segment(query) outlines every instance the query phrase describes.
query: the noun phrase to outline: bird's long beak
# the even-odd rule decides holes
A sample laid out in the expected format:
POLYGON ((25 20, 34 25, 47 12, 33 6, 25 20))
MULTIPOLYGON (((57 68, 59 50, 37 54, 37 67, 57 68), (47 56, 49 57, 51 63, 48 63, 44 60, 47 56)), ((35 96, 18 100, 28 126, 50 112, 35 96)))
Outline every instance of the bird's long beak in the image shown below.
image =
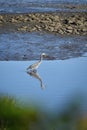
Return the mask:
POLYGON ((45 54, 44 57, 47 57, 49 55, 45 54))

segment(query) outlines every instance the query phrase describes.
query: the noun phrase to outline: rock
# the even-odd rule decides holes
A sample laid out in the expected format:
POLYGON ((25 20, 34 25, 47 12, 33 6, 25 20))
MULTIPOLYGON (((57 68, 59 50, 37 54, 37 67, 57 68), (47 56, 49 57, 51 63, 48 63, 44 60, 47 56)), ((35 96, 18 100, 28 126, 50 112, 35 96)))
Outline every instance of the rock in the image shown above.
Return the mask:
POLYGON ((74 21, 69 21, 69 24, 76 25, 78 24, 74 21))
POLYGON ((69 30, 73 30, 74 29, 70 26, 67 26, 68 31, 69 30))
POLYGON ((41 26, 37 25, 35 26, 38 31, 42 31, 41 26))
POLYGON ((73 31, 72 29, 68 29, 65 31, 71 34, 73 31))
POLYGON ((77 34, 86 35, 87 33, 87 13, 81 13, 80 11, 80 14, 74 13, 73 14, 68 12, 69 13, 65 12, 67 13, 38 13, 22 14, 8 14, 2 15, 1 13, 0 18, 0 29, 2 25, 4 27, 5 26, 7 30, 10 30, 10 26, 14 28, 15 30, 24 31, 47 31, 52 32, 56 34, 58 33, 63 34, 77 34))
POLYGON ((68 20, 66 18, 64 21, 63 19, 63 24, 68 24, 68 20))
POLYGON ((79 33, 78 29, 74 29, 74 34, 78 34, 79 36, 79 33))
POLYGON ((30 20, 28 19, 30 18, 26 17, 24 18, 24 22, 26 22, 30 20))
POLYGON ((83 30, 82 28, 83 32, 87 32, 87 28, 83 28, 83 30))
POLYGON ((87 21, 85 21, 84 23, 84 27, 85 25, 87 29, 87 21))
POLYGON ((3 16, 0 15, 0 20, 3 20, 3 16))
POLYGON ((11 20, 12 23, 17 23, 19 21, 13 18, 11 20))
POLYGON ((26 31, 28 27, 27 26, 23 26, 19 28, 18 27, 18 31, 22 30, 20 31, 26 31))
POLYGON ((0 23, 4 22, 3 21, 3 16, 0 15, 0 23))
POLYGON ((0 21, 0 25, 2 23, 1 19, 0 21))
POLYGON ((36 27, 34 27, 29 30, 30 32, 37 31, 36 27))
POLYGON ((64 31, 60 29, 58 31, 59 34, 64 34, 64 31))
POLYGON ((54 21, 59 21, 59 16, 57 15, 55 16, 54 17, 54 21))
POLYGON ((54 27, 50 26, 48 27, 48 31, 53 32, 54 31, 54 27))
POLYGON ((79 20, 77 22, 78 25, 83 25, 83 22, 79 20))

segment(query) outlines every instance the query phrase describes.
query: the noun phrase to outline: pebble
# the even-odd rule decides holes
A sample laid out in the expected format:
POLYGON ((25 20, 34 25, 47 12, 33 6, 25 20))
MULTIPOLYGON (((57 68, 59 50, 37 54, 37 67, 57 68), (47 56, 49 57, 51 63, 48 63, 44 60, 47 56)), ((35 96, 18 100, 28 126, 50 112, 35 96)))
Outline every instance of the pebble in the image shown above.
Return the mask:
POLYGON ((0 15, 0 24, 4 24, 3 20, 4 21, 8 24, 9 23, 14 23, 15 26, 17 26, 17 30, 20 31, 32 31, 30 32, 37 31, 47 31, 56 33, 65 34, 78 34, 78 35, 80 34, 87 35, 87 16, 85 13, 84 15, 82 14, 79 15, 74 13, 74 15, 70 14, 68 15, 70 16, 64 16, 59 14, 51 13, 33 13, 29 14, 22 14, 12 15, 8 14, 4 15, 0 15), (22 26, 18 27, 18 25, 19 24, 22 26))

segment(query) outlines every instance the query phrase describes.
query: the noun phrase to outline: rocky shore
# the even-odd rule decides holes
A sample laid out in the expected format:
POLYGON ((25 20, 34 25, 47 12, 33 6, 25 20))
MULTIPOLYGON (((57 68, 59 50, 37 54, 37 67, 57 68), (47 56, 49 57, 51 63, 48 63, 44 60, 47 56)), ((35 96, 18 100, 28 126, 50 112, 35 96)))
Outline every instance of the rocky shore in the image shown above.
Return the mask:
POLYGON ((38 13, 16 14, 0 14, 0 33, 5 32, 11 31, 11 32, 15 31, 22 32, 44 31, 56 34, 63 34, 67 35, 66 34, 70 35, 74 34, 81 35, 87 35, 87 13, 83 12, 77 13, 79 12, 76 13, 72 12, 74 13, 67 12, 63 13, 65 12, 60 12, 56 13, 38 13))

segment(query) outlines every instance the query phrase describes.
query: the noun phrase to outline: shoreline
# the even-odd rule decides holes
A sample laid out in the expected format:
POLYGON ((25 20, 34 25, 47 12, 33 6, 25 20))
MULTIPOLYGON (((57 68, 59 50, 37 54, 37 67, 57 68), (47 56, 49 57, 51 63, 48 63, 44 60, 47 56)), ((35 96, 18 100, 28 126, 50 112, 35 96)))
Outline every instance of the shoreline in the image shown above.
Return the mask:
POLYGON ((30 13, 10 14, 0 14, 0 33, 13 32, 39 32, 37 31, 43 32, 43 31, 45 32, 57 34, 72 35, 87 35, 87 12, 58 12, 54 13, 50 12, 46 12, 42 13, 43 12, 39 13, 30 13))

